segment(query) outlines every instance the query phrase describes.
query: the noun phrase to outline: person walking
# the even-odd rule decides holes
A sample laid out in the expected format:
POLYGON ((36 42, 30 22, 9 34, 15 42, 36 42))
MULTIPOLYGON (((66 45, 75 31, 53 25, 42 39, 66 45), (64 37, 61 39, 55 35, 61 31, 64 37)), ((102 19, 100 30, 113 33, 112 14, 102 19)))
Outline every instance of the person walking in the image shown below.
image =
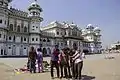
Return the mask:
POLYGON ((55 45, 55 48, 51 56, 51 75, 52 79, 54 79, 53 70, 54 66, 56 68, 57 72, 57 76, 59 79, 59 63, 58 65, 59 56, 57 56, 61 53, 60 52, 58 48, 58 45, 55 45))
POLYGON ((41 72, 43 72, 43 57, 42 50, 43 49, 39 48, 37 50, 37 58, 38 70, 39 74, 41 72))
POLYGON ((29 52, 28 58, 30 70, 31 74, 33 70, 34 73, 36 73, 36 69, 35 64, 37 55, 35 49, 34 51, 34 47, 31 47, 30 51, 29 52))

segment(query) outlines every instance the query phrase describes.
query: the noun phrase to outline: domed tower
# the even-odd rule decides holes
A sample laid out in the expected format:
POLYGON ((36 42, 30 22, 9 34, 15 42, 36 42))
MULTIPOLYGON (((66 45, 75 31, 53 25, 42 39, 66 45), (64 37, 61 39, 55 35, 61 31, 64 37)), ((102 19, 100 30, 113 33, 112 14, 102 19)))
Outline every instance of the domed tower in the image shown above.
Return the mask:
POLYGON ((6 37, 7 33, 8 21, 8 12, 9 14, 8 4, 13 0, 0 0, 0 42, 3 42, 1 43, 0 44, 0 55, 5 55, 6 53, 5 49, 6 51, 6 37))
POLYGON ((94 30, 96 36, 96 40, 97 52, 100 53, 101 53, 101 47, 102 49, 101 40, 101 31, 99 27, 95 27, 94 30))
POLYGON ((42 13, 42 9, 38 3, 37 0, 36 0, 29 6, 28 11, 29 9, 29 17, 31 21, 30 22, 29 33, 30 31, 30 39, 29 40, 31 44, 37 44, 35 45, 30 45, 36 47, 36 45, 39 46, 40 42, 39 38, 40 40, 40 31, 41 33, 40 28, 40 24, 43 20, 42 16, 41 18, 40 15, 41 11, 42 13))
POLYGON ((88 24, 86 29, 91 30, 95 29, 94 28, 92 24, 88 24))
POLYGON ((96 34, 96 35, 100 35, 100 31, 102 31, 98 28, 100 27, 96 27, 95 26, 94 31, 96 34))

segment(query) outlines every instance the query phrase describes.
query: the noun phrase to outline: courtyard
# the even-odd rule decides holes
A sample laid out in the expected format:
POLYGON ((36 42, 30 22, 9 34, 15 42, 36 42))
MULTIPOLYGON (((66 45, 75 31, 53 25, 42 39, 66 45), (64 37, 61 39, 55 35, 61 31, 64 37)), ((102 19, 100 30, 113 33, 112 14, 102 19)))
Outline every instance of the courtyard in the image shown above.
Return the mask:
MULTIPOLYGON (((120 54, 116 54, 118 53, 114 54, 109 54, 110 57, 111 56, 115 58, 113 59, 106 59, 104 58, 109 55, 108 54, 99 54, 91 55, 87 55, 85 60, 84 61, 84 67, 82 73, 83 80, 120 80, 120 68, 119 70, 120 66, 119 62, 120 60, 120 54)), ((40 73, 32 74, 28 73, 24 73, 16 74, 13 70, 13 69, 22 67, 26 64, 27 60, 27 58, 0 58, 0 73, 1 71, 0 76, 1 80, 41 80, 39 79, 46 80, 51 80, 50 73, 51 72, 40 73)), ((49 64, 50 57, 48 57, 43 59, 46 61, 48 61, 49 64)), ((55 80, 59 80, 57 77, 55 80)), ((67 79, 63 79, 61 80, 65 80, 67 79)))

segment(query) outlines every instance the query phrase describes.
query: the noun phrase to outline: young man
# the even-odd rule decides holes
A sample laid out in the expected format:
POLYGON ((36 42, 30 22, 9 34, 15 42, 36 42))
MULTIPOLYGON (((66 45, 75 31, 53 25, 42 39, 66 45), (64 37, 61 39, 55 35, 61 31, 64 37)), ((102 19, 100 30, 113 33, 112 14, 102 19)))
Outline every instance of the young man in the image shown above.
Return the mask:
POLYGON ((75 68, 74 64, 75 64, 73 60, 73 57, 71 57, 75 54, 75 50, 74 49, 70 49, 69 56, 70 54, 70 64, 72 73, 72 77, 74 80, 75 76, 75 69, 74 66, 75 68))
POLYGON ((31 47, 31 49, 28 56, 28 60, 30 65, 29 64, 30 68, 30 69, 31 74, 33 70, 34 73, 36 73, 36 69, 35 65, 37 54, 35 50, 34 51, 34 47, 31 47))
POLYGON ((83 52, 83 49, 82 49, 79 51, 77 46, 74 46, 75 53, 72 57, 74 64, 75 78, 76 79, 80 80, 81 78, 81 73, 83 65, 83 59, 85 56, 83 52))
POLYGON ((59 79, 59 63, 58 65, 59 56, 58 56, 60 53, 57 45, 56 45, 54 50, 51 56, 51 77, 54 78, 53 71, 54 66, 55 67, 57 71, 57 76, 59 79))
POLYGON ((65 53, 66 66, 65 66, 67 70, 67 71, 66 74, 67 72, 67 77, 70 78, 72 78, 71 74, 70 63, 70 53, 69 55, 70 49, 66 47, 65 50, 64 54, 65 53))

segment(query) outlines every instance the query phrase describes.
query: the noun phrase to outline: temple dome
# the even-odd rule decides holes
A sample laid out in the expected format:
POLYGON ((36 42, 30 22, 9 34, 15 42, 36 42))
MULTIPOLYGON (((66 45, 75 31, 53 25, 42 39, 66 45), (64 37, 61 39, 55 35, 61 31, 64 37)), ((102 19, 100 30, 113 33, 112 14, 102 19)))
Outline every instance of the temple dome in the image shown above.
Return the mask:
POLYGON ((92 24, 88 24, 87 27, 92 27, 93 25, 92 24))
POLYGON ((94 28, 92 24, 88 24, 87 27, 87 29, 94 29, 94 28))
POLYGON ((95 27, 94 30, 96 31, 100 31, 99 27, 95 27))
POLYGON ((37 9, 41 11, 39 12, 42 12, 42 9, 36 0, 32 3, 31 4, 28 9, 29 10, 33 9, 37 9))

